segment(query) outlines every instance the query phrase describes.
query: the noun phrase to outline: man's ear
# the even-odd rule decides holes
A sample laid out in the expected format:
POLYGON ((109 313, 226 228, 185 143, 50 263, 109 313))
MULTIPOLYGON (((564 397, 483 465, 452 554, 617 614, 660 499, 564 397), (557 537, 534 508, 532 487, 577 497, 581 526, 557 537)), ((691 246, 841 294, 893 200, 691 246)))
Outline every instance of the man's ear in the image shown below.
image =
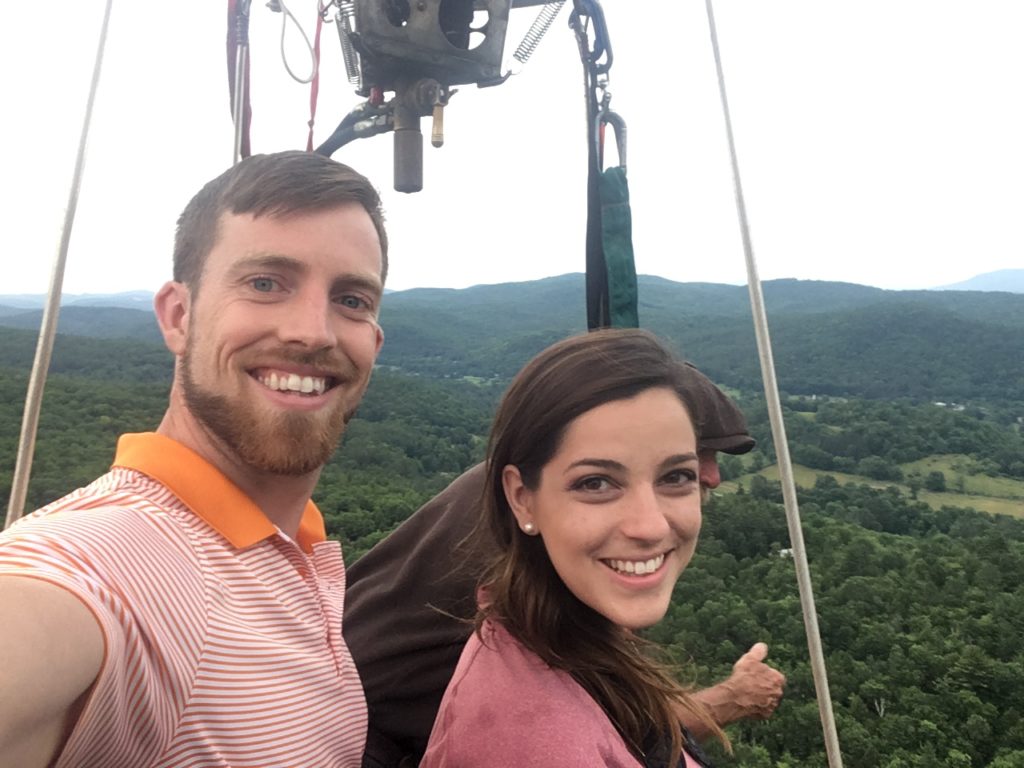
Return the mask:
POLYGON ((539 532, 533 513, 533 492, 525 486, 518 467, 511 465, 506 465, 502 472, 502 480, 505 496, 520 529, 531 535, 539 532))
POLYGON ((384 333, 382 329, 379 324, 377 324, 376 331, 376 335, 375 358, 379 353, 382 347, 385 338, 384 333))
POLYGON ((191 304, 191 293, 184 283, 168 281, 154 297, 154 309, 157 321, 166 345, 171 352, 177 356, 183 355, 185 351, 191 304))

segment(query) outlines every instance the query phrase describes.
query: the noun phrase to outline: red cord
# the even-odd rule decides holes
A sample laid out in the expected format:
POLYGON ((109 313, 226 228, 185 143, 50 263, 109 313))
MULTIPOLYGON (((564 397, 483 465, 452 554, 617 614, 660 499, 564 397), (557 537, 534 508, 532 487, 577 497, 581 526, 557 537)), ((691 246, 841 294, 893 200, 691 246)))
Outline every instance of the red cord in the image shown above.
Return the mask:
POLYGON ((310 95, 310 117, 308 123, 309 128, 306 151, 313 152, 314 127, 319 91, 320 63, 320 48, 321 32, 323 24, 323 8, 318 8, 314 45, 314 60, 315 72, 311 82, 310 95))

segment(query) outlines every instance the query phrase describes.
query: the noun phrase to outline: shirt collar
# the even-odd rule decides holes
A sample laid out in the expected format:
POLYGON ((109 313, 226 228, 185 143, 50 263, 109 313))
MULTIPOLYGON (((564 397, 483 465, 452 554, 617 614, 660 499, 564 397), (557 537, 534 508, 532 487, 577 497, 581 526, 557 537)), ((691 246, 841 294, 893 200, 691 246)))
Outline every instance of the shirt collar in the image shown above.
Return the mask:
MULTIPOLYGON (((119 439, 113 466, 135 470, 163 484, 197 515, 208 523, 238 549, 243 549, 278 533, 278 528, 249 497, 222 473, 198 454, 170 437, 155 433, 123 434, 119 439)), ((311 552, 313 544, 324 541, 326 536, 322 514, 311 500, 306 504, 298 531, 297 541, 304 551, 311 552)))

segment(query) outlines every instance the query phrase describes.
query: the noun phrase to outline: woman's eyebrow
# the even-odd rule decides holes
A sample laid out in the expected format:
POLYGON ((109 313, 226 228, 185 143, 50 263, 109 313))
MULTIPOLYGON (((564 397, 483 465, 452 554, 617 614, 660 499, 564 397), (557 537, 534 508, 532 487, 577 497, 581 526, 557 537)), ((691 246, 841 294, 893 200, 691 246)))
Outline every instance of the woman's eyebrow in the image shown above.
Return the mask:
POLYGON ((588 458, 583 458, 571 463, 566 469, 569 470, 582 466, 588 466, 621 471, 627 468, 621 463, 610 459, 588 458))
POLYGON ((691 452, 678 454, 668 457, 660 463, 662 467, 693 462, 699 462, 698 454, 691 452))

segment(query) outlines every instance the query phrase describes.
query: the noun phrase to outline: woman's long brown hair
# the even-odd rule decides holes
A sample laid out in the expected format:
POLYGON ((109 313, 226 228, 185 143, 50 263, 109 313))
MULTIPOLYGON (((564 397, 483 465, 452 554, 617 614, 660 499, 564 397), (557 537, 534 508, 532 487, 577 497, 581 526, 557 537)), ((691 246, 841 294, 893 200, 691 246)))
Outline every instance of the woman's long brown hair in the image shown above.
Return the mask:
POLYGON ((671 739, 672 755, 680 755, 683 743, 677 709, 689 710, 728 746, 728 739, 703 707, 692 698, 667 667, 650 657, 650 644, 613 623, 575 597, 555 572, 540 537, 527 536, 519 530, 504 493, 501 474, 506 465, 516 465, 527 488, 536 489, 543 466, 552 459, 571 421, 603 403, 630 398, 655 386, 674 390, 696 426, 701 420, 694 397, 688 389, 686 367, 646 330, 600 330, 561 341, 536 356, 518 373, 501 401, 490 436, 482 514, 477 536, 490 555, 481 583, 488 599, 476 617, 477 631, 487 618, 501 622, 515 637, 550 666, 567 672, 600 704, 635 755, 643 762, 643 750, 651 735, 671 739))

